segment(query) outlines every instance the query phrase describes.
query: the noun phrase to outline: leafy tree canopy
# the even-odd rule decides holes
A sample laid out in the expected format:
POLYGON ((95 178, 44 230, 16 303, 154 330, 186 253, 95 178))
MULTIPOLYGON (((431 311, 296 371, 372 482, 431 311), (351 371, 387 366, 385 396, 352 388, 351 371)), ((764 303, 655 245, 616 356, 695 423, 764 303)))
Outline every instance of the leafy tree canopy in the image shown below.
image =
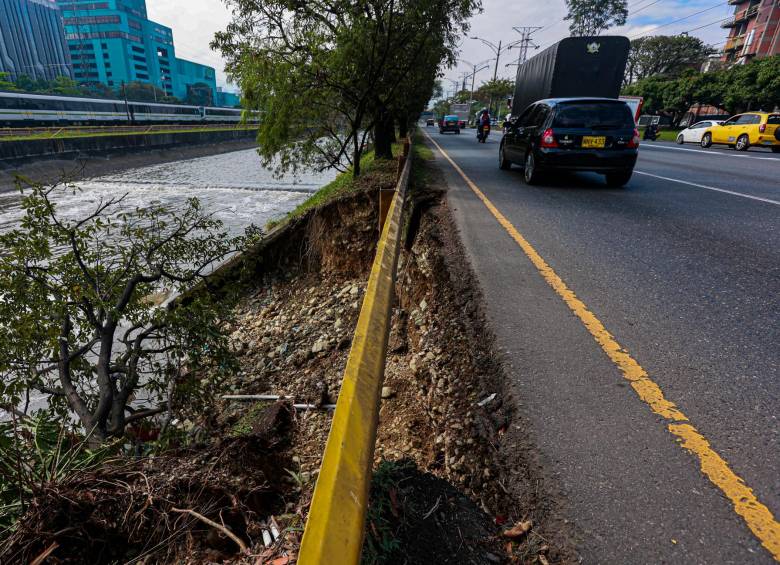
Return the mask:
POLYGON ((714 50, 698 38, 684 35, 676 36, 654 36, 638 38, 632 41, 626 70, 625 83, 628 84, 651 76, 662 75, 670 77, 677 77, 684 71, 688 69, 698 69, 714 50))
POLYGON ((609 28, 626 24, 628 16, 628 0, 564 0, 568 12, 564 19, 570 21, 569 29, 572 36, 597 36, 609 28))
POLYGON ((231 79, 241 86, 247 107, 264 112, 258 136, 259 151, 266 165, 273 166, 281 173, 308 166, 343 169, 351 165, 355 177, 360 174, 360 158, 372 134, 377 158, 389 157, 395 121, 404 126, 416 118, 431 98, 441 66, 453 63, 459 34, 468 29, 468 17, 481 6, 478 0, 321 0, 313 2, 291 2, 284 0, 226 0, 233 13, 233 20, 224 32, 216 34, 212 46, 223 52, 231 79))
POLYGON ((122 437, 127 423, 139 417, 132 411, 131 402, 141 389, 143 398, 164 403, 169 411, 186 391, 186 406, 197 404, 200 392, 210 385, 208 377, 231 365, 223 324, 231 319, 230 304, 203 292, 171 309, 158 304, 155 296, 165 295, 167 289, 186 290, 199 283, 214 262, 243 246, 243 238, 231 238, 223 231, 221 223, 205 213, 197 200, 190 200, 183 210, 172 211, 155 204, 133 210, 124 209, 122 195, 96 203, 92 213, 78 220, 67 220, 58 214, 56 202, 61 192, 77 190, 69 185, 46 187, 35 184, 22 193, 23 216, 18 227, 0 235, 0 371, 0 406, 13 409, 31 395, 47 395, 49 408, 67 423, 74 414, 95 445, 110 437, 122 437), (208 366, 213 370, 201 372, 196 369, 208 366))

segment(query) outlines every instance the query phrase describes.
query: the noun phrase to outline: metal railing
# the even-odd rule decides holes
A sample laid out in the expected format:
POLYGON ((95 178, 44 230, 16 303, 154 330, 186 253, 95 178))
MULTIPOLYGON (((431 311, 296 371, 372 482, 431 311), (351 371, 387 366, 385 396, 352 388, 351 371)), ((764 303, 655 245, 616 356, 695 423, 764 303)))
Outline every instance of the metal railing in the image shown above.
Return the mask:
POLYGON ((207 123, 205 124, 168 124, 133 126, 77 126, 55 127, 11 128, 0 128, 0 140, 4 137, 38 137, 46 139, 54 139, 58 137, 66 137, 76 135, 85 135, 94 134, 98 135, 119 134, 144 134, 173 131, 180 132, 184 131, 223 130, 247 130, 256 129, 260 126, 253 124, 229 124, 207 123))
POLYGON ((302 565, 357 565, 360 561, 379 414, 380 400, 390 328, 397 265, 401 245, 403 209, 410 175, 411 157, 408 142, 404 147, 405 162, 382 231, 352 345, 304 532, 298 563, 302 565))

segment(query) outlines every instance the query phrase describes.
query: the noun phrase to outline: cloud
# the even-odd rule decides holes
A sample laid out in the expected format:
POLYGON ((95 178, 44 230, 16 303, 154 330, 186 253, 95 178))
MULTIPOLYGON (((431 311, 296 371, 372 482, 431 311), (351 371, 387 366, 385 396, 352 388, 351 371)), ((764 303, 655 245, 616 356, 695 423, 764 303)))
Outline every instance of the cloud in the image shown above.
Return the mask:
MULTIPOLYGON (((733 13, 734 7, 715 0, 663 0, 651 5, 652 0, 629 0, 629 20, 626 26, 612 29, 609 33, 631 37, 649 34, 675 34, 705 26, 690 33, 713 45, 721 45, 729 33, 717 24, 722 19, 733 13), (664 25, 703 10, 707 11, 670 25, 664 25), (632 11, 638 12, 635 17, 630 16, 632 11)), ((483 38, 495 44, 501 41, 503 46, 519 39, 520 35, 512 27, 535 26, 544 28, 533 34, 533 41, 543 49, 568 35, 568 22, 564 20, 566 9, 563 0, 483 0, 483 12, 472 19, 472 28, 469 34, 483 38)), ((495 57, 494 52, 480 41, 464 38, 460 48, 462 59, 475 63, 495 57)), ((518 53, 515 49, 502 52, 498 73, 498 77, 513 78, 516 66, 504 66, 516 60, 518 53)), ((456 68, 443 70, 447 79, 461 80, 464 73, 469 73, 472 67, 460 62, 456 68)), ((477 75, 477 85, 492 78, 494 65, 477 75)), ((454 88, 450 80, 445 80, 445 90, 454 88)), ((530 50, 529 57, 539 51, 530 50)))
POLYGON ((224 30, 232 18, 230 12, 221 0, 147 0, 147 11, 150 19, 172 28, 176 53, 178 57, 214 67, 217 72, 217 84, 233 91, 237 89, 233 86, 227 85, 227 78, 224 71, 224 61, 219 53, 211 50, 209 44, 216 32, 224 30))
MULTIPOLYGON (((521 38, 512 27, 535 26, 544 28, 534 34, 533 39, 542 49, 568 35, 568 22, 564 21, 566 10, 563 0, 483 0, 483 12, 472 19, 470 35, 480 37, 494 44, 502 43, 502 52, 497 71, 497 77, 513 78, 516 66, 505 66, 516 61, 519 53, 516 49, 503 50, 503 46, 521 38)), ((178 56, 213 66, 217 69, 218 85, 227 86, 224 63, 219 53, 210 50, 208 46, 215 32, 225 29, 231 18, 230 11, 221 0, 146 0, 150 18, 172 28, 178 56)), ((610 33, 626 35, 630 37, 646 34, 674 34, 712 24, 690 33, 711 44, 720 45, 725 41, 728 32, 718 26, 717 21, 733 13, 734 7, 715 0, 661 0, 653 4, 651 0, 629 0, 630 19, 626 26, 613 29, 610 33), (671 25, 665 24, 703 10, 707 11, 671 25), (635 17, 630 16, 632 11, 638 12, 635 17)), ((464 37, 460 47, 462 59, 474 63, 489 61, 489 67, 476 76, 477 85, 492 77, 496 67, 494 51, 480 41, 464 37)), ((445 77, 461 82, 463 74, 471 71, 471 66, 460 62, 455 69, 444 69, 445 77)), ((452 84, 445 81, 445 88, 452 88, 452 84)), ((532 49, 529 56, 538 52, 532 49)))

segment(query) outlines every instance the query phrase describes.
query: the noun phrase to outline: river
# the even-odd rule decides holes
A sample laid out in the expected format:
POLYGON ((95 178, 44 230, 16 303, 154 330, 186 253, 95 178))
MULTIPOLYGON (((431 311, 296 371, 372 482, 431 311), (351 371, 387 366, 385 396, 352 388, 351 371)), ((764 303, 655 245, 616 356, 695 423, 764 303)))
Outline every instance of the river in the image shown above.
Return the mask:
MULTIPOLYGON (((263 228, 269 220, 283 216, 336 176, 334 172, 298 174, 296 178, 275 179, 271 172, 261 166, 260 159, 254 149, 233 152, 131 169, 115 174, 82 180, 76 183, 82 191, 62 195, 56 199, 59 215, 74 220, 89 214, 100 200, 128 194, 122 205, 126 211, 155 202, 177 209, 192 197, 198 197, 206 210, 224 222, 226 229, 233 235, 240 235, 250 223, 263 228)), ((22 213, 19 193, 0 194, 0 233, 17 226, 22 213)))
MULTIPOLYGON (((128 194, 122 205, 123 209, 130 210, 157 202, 175 209, 182 207, 190 197, 199 197, 206 212, 212 213, 221 220, 231 235, 242 235, 246 227, 252 224, 263 228, 269 220, 283 216, 336 176, 335 172, 299 174, 296 178, 275 179, 272 173, 261 166, 260 159, 254 149, 250 149, 216 155, 172 162, 127 170, 120 173, 82 180, 76 183, 81 191, 63 193, 55 200, 59 216, 70 219, 78 219, 90 213, 101 200, 128 194)), ((18 192, 0 194, 0 233, 16 227, 23 213, 18 192)), ((33 411, 46 405, 46 396, 36 395, 31 398, 30 406, 33 411)), ((0 422, 9 416, 0 410, 0 422)))

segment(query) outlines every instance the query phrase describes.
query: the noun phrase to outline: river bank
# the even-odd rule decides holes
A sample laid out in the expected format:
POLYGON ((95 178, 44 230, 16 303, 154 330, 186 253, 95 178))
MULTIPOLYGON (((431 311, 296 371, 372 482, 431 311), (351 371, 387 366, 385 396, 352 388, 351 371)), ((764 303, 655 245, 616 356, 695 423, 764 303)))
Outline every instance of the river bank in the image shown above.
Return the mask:
MULTIPOLYGON (((395 185, 397 166, 392 160, 375 162, 357 183, 346 183, 321 204, 292 217, 270 242, 251 251, 222 282, 243 288, 230 340, 241 369, 219 387, 209 411, 187 414, 186 400, 171 409, 179 416, 175 435, 159 455, 111 463, 100 469, 78 472, 41 494, 9 543, 0 547, 0 560, 11 563, 29 561, 51 548, 53 557, 86 563, 122 561, 173 562, 294 563, 330 424, 329 406, 336 400, 378 236, 378 191, 395 185), (247 402, 222 399, 223 394, 287 396, 280 402, 247 402)), ((443 198, 446 188, 419 145, 415 154, 404 249, 401 256, 375 460, 375 473, 363 560, 369 563, 527 563, 564 562, 565 555, 549 538, 532 468, 525 465, 517 439, 520 423, 510 411, 503 369, 481 311, 481 300, 443 198)), ((156 438, 153 424, 135 437, 156 438)))
POLYGON ((0 161, 0 194, 15 190, 16 176, 20 175, 33 181, 45 184, 57 181, 64 177, 76 181, 94 177, 118 173, 135 168, 164 163, 232 152, 256 147, 256 141, 251 139, 199 145, 179 146, 171 148, 119 153, 101 156, 86 156, 73 159, 43 159, 21 163, 11 163, 0 161))

